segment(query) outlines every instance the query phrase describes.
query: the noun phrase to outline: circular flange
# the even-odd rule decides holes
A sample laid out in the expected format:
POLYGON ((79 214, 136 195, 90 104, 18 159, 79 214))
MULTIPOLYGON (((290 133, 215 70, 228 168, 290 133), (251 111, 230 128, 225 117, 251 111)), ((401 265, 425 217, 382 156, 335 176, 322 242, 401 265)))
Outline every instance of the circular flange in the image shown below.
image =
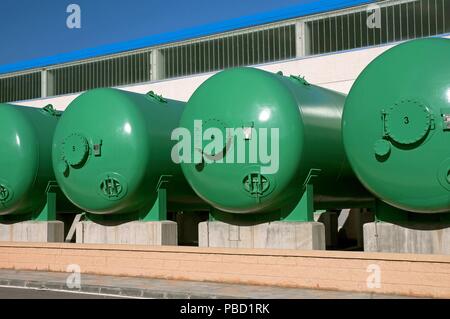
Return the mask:
POLYGON ((275 190, 276 186, 276 181, 275 174, 267 175, 261 174, 261 166, 257 165, 253 165, 247 167, 242 170, 243 175, 242 182, 242 189, 246 194, 247 196, 258 199, 263 198, 271 194, 275 190))
POLYGON ((4 183, 0 183, 0 203, 5 203, 12 199, 12 195, 13 195, 12 189, 5 184, 4 183))
POLYGON ((377 156, 383 157, 389 154, 391 150, 391 143, 388 141, 384 139, 380 139, 376 141, 374 145, 374 151, 377 156))
POLYGON ((80 165, 87 157, 89 153, 89 145, 87 139, 81 135, 76 133, 73 133, 63 140, 62 145, 62 155, 64 159, 69 165, 74 166, 80 165))
POLYGON ((243 182, 244 190, 249 193, 252 197, 260 197, 264 195, 269 189, 270 185, 270 182, 267 177, 259 173, 251 173, 244 177, 243 182))
POLYGON ((430 129, 431 125, 431 116, 430 112, 426 106, 419 102, 414 100, 404 100, 395 104, 387 111, 386 115, 385 124, 386 132, 390 137, 394 141, 401 144, 407 145, 415 143, 424 138, 430 129))
POLYGON ((98 190, 98 194, 107 199, 113 201, 119 200, 123 198, 127 193, 127 183, 124 177, 117 173, 107 173, 100 175, 99 179, 98 190))

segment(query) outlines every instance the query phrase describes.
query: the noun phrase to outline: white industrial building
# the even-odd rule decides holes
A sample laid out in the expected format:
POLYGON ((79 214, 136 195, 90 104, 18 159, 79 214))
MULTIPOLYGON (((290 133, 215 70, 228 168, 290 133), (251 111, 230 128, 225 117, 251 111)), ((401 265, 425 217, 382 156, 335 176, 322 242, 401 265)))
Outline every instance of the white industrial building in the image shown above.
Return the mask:
POLYGON ((14 66, 0 67, 0 102, 14 102, 21 105, 40 107, 51 104, 61 111, 83 91, 99 87, 117 87, 134 92, 145 93, 152 90, 169 98, 187 101, 195 89, 206 79, 221 69, 239 66, 252 66, 270 71, 304 76, 309 82, 347 94, 354 81, 360 73, 374 58, 394 45, 410 39, 434 36, 450 38, 450 0, 334 1, 328 3, 334 9, 299 6, 295 11, 283 13, 291 18, 283 19, 283 15, 265 15, 266 19, 273 22, 258 24, 259 19, 245 18, 250 27, 229 23, 229 30, 204 36, 194 36, 188 39, 146 46, 136 49, 131 45, 129 49, 122 45, 122 52, 110 54, 93 53, 91 57, 80 59, 64 57, 60 62, 56 59, 40 64, 26 63, 14 66))

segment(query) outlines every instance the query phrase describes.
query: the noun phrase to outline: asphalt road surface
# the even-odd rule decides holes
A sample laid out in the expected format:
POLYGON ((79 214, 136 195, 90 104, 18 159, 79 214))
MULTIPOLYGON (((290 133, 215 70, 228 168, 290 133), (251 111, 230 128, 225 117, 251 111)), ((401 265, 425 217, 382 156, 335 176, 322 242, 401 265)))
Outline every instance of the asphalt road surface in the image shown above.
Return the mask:
POLYGON ((0 299, 118 299, 118 297, 78 293, 63 292, 57 291, 53 291, 22 288, 9 288, 0 287, 0 299))

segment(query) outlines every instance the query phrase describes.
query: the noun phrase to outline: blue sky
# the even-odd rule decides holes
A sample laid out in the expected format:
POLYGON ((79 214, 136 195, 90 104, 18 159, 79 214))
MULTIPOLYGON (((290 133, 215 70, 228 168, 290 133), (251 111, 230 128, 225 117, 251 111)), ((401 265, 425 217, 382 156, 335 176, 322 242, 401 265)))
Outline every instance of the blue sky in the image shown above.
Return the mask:
POLYGON ((191 0, 184 1, 178 0, 43 0, 0 0, 0 65, 8 64, 108 44, 136 39, 160 33, 175 31, 190 27, 256 14, 300 4, 314 2, 314 0, 191 0), (67 14, 66 9, 71 2, 80 5, 82 16, 82 29, 67 29, 66 24, 67 14))

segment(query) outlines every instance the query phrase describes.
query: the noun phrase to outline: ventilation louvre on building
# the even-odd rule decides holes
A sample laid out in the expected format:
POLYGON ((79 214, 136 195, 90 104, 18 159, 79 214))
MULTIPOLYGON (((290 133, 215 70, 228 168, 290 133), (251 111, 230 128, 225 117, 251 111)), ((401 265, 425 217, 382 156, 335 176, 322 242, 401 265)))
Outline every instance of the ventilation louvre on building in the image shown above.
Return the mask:
POLYGON ((337 16, 332 16, 312 21, 306 22, 306 27, 309 40, 307 44, 307 55, 313 55, 334 52, 412 39, 425 37, 448 33, 450 32, 450 0, 423 0, 417 1, 402 3, 381 8, 381 20, 380 27, 369 28, 367 22, 368 19, 374 12, 361 11, 337 16))
POLYGON ((150 81, 151 77, 151 51, 146 52, 111 58, 98 61, 51 69, 48 72, 48 87, 47 92, 48 96, 75 93, 95 88, 119 86, 150 81))
POLYGON ((41 97, 41 72, 33 72, 32 73, 2 78, 0 78, 0 103, 22 100, 33 99, 41 97))
POLYGON ((295 57, 296 53, 295 24, 292 24, 268 29, 244 33, 225 37, 166 48, 161 49, 164 65, 163 78, 171 78, 214 71, 234 67, 252 65, 288 59, 295 57))

